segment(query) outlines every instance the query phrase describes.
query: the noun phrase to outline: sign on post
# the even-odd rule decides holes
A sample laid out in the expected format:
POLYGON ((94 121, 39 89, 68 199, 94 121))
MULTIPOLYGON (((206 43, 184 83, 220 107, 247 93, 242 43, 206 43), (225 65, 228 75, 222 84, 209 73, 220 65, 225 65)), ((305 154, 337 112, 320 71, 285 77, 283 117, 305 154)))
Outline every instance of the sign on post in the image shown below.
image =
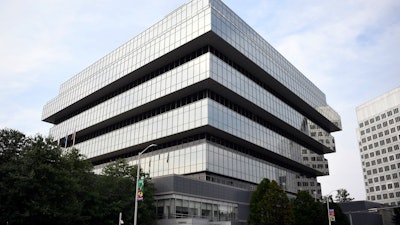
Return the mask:
POLYGON ((334 209, 329 209, 329 220, 331 221, 335 221, 335 214, 334 209))
POLYGON ((137 199, 138 201, 142 201, 143 200, 144 192, 144 180, 142 179, 140 179, 138 183, 138 192, 137 199))

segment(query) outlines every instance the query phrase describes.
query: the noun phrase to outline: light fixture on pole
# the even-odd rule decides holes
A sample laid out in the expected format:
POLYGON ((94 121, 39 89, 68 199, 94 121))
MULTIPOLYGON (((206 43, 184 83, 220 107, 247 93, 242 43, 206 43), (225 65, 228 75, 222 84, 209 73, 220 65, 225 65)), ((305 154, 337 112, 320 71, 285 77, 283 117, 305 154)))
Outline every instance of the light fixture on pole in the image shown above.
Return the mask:
POLYGON ((335 191, 336 191, 338 190, 334 190, 330 192, 329 193, 326 197, 327 207, 327 212, 329 225, 331 225, 330 211, 329 204, 329 198, 331 193, 335 191))
POLYGON ((141 155, 149 149, 149 148, 157 146, 156 144, 152 144, 148 146, 142 151, 138 154, 137 172, 136 179, 136 185, 135 203, 134 220, 134 225, 137 225, 137 219, 138 201, 138 189, 140 169, 140 159, 141 155))

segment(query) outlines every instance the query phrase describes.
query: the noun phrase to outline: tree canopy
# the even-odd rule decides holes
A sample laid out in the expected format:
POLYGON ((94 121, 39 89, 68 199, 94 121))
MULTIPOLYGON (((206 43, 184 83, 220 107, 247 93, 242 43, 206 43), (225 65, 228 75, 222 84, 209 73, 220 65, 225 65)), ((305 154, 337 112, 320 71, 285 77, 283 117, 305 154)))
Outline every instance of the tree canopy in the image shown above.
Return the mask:
MULTIPOLYGON (((19 131, 8 129, 1 129, 0 135, 0 224, 38 224, 42 225, 51 224, 67 225, 72 224, 117 224, 119 212, 123 212, 124 224, 132 224, 134 202, 135 184, 131 178, 109 174, 105 175, 97 175, 92 172, 92 165, 77 149, 71 148, 66 150, 61 148, 52 139, 38 135, 29 138, 19 131)), ((145 217, 150 216, 155 217, 150 213, 155 213, 154 205, 150 204, 147 209, 143 203, 139 215, 145 217)), ((153 202, 152 197, 152 184, 147 184, 149 191, 147 195, 147 201, 153 202)), ((128 168, 134 172, 136 168, 128 168)))
POLYGON ((350 197, 350 193, 345 189, 339 189, 338 191, 337 189, 337 194, 335 198, 335 201, 338 202, 349 202, 355 199, 350 197))
POLYGON ((293 210, 286 194, 276 182, 277 181, 271 181, 267 179, 263 179, 251 197, 250 206, 249 225, 257 225, 261 224, 266 225, 290 225, 294 224, 293 210))
MULTIPOLYGON (((153 197, 155 190, 155 188, 148 174, 144 174, 142 170, 140 170, 140 178, 144 178, 144 195, 143 200, 138 202, 138 219, 137 217, 138 224, 149 225, 155 224, 156 220, 155 202, 153 197)), ((132 192, 133 192, 132 196, 136 195, 135 194, 135 190, 134 188, 136 183, 137 165, 133 166, 128 165, 125 159, 117 159, 117 160, 107 165, 103 170, 103 174, 108 176, 128 179, 132 182, 134 186, 132 192)))
POLYGON ((76 149, 64 152, 49 138, 46 138, 39 135, 32 138, 26 136, 18 131, 5 129, 0 131, 0 144, 1 148, 0 163, 0 203, 1 221, 7 222, 8 221, 13 224, 23 224, 29 221, 30 224, 73 224, 84 219, 80 216, 83 206, 79 198, 82 194, 81 184, 90 174, 91 165, 83 159, 76 149))
MULTIPOLYGON (((267 225, 328 225, 328 213, 326 204, 316 200, 306 191, 299 191, 295 197, 289 201, 286 194, 275 181, 271 181, 267 179, 263 179, 252 194, 250 202, 250 214, 248 220, 249 225, 256 225, 260 224, 267 225)), ((350 224, 347 216, 342 211, 338 204, 334 203, 330 195, 329 199, 329 208, 335 211, 335 219, 334 225, 348 225, 350 224)), ((349 199, 347 193, 345 196, 349 199)))
POLYGON ((315 200, 308 192, 304 191, 298 191, 297 196, 292 202, 293 207, 295 216, 295 225, 318 225, 325 224, 327 220, 325 218, 325 212, 326 212, 321 203, 316 201, 315 200))

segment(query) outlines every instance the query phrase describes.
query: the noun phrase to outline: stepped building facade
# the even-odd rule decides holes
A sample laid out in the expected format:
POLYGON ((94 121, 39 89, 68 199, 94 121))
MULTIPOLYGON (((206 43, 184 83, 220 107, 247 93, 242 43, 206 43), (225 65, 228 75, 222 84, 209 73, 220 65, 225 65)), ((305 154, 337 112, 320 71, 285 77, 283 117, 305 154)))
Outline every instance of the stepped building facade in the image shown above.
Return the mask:
POLYGON ((156 195, 158 224, 246 224, 249 211, 249 201, 251 193, 263 178, 274 180, 290 195, 294 195, 300 190, 308 190, 312 195, 321 193, 316 177, 328 174, 328 169, 324 154, 334 152, 334 140, 330 133, 341 130, 340 117, 327 103, 324 93, 319 89, 238 16, 219 0, 193 0, 170 13, 160 21, 62 84, 58 95, 44 106, 42 120, 54 124, 49 134, 59 140, 61 145, 77 147, 95 166, 95 170, 99 172, 105 164, 119 158, 126 158, 132 165, 137 164, 137 154, 152 143, 157 144, 141 156, 141 167, 152 177, 157 189, 156 195))

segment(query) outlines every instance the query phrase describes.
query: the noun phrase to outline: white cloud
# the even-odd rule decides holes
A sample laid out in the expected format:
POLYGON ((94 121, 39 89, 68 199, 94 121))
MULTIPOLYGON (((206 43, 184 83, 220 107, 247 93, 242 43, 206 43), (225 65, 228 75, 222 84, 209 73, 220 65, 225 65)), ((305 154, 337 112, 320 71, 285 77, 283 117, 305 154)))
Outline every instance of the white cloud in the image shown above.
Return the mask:
POLYGON ((354 1, 297 1, 251 1, 256 4, 246 4, 236 9, 242 10, 241 15, 257 31, 327 95, 328 104, 338 111, 342 118, 343 131, 335 133, 337 152, 328 156, 331 175, 319 179, 322 183, 323 194, 335 189, 345 188, 358 200, 365 199, 365 193, 360 158, 357 144, 355 107, 370 99, 390 90, 400 84, 400 58, 398 54, 400 50, 400 17, 398 13, 400 9, 400 2, 395 0, 369 1, 358 0, 354 1))
POLYGON ((2 113, 0 115, 0 129, 7 128, 15 129, 23 132, 28 135, 32 135, 39 134, 47 135, 49 130, 52 125, 44 122, 39 122, 38 120, 41 116, 41 108, 34 106, 25 105, 20 105, 9 103, 6 110, 2 110, 2 113))
POLYGON ((263 1, 254 7, 250 6, 246 15, 249 19, 249 23, 271 43, 291 62, 308 77, 325 91, 333 84, 340 84, 340 82, 334 82, 334 79, 342 78, 361 81, 366 76, 362 72, 369 70, 368 66, 384 62, 384 60, 377 60, 377 56, 388 58, 390 65, 394 65, 393 60, 400 57, 393 57, 394 54, 382 54, 382 51, 392 51, 398 47, 398 40, 396 46, 387 46, 397 38, 393 37, 393 33, 398 33, 399 19, 397 15, 400 5, 399 1, 359 1, 309 1, 305 2, 281 1, 277 3, 273 1, 263 1), (379 41, 390 33, 392 34, 383 42, 379 41))
POLYGON ((0 13, 0 29, 3 33, 0 37, 0 78, 2 81, 0 84, 0 100, 21 93, 35 85, 40 78, 40 70, 56 61, 65 60, 69 57, 68 52, 60 43, 65 33, 63 26, 64 22, 54 17, 55 12, 52 12, 52 7, 50 4, 47 12, 40 8, 46 8, 40 2, 26 1, 8 1, 2 3, 0 13))
POLYGON ((59 85, 89 65, 128 40, 182 3, 184 0, 174 2, 160 1, 120 1, 117 5, 115 2, 102 0, 98 1, 76 0, 69 1, 59 0, 16 0, 14 1, 0 1, 0 29, 2 33, 0 37, 0 85, 0 102, 4 107, 0 111, 0 127, 8 126, 12 128, 17 128, 30 133, 34 126, 42 133, 41 111, 44 103, 43 99, 49 100, 55 96, 59 85), (31 105, 32 101, 37 101, 35 105, 31 105), (34 122, 27 124, 28 120, 34 122))

